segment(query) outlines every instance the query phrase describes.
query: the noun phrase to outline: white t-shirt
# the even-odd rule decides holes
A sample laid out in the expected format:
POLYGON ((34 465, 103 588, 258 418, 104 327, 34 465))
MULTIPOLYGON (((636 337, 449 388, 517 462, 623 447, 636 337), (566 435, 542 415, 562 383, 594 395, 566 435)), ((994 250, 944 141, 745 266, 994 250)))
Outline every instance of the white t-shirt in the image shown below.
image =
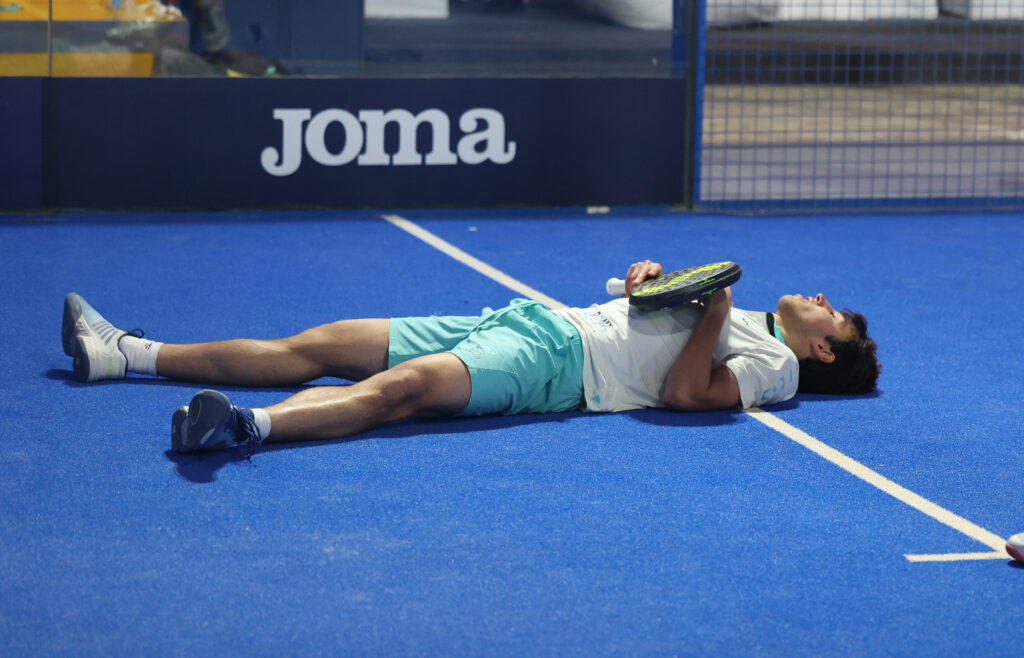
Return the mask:
MULTIPOLYGON (((580 331, 584 354, 583 386, 588 411, 620 411, 650 407, 662 407, 661 395, 667 374, 701 317, 702 309, 694 304, 640 314, 624 297, 606 303, 585 308, 560 309, 554 312, 572 323, 580 331)), ((713 355, 713 365, 726 365, 734 375, 739 385, 742 408, 784 402, 796 394, 798 382, 798 360, 793 352, 768 331, 765 313, 731 308, 725 322, 713 355)))

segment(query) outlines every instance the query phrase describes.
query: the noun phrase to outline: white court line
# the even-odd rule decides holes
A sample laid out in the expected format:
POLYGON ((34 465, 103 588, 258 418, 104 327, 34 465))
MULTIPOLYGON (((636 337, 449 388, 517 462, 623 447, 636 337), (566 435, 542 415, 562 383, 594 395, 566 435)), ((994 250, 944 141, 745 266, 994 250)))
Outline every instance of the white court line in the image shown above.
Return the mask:
POLYGON ((565 308, 566 305, 551 298, 485 263, 416 224, 397 215, 381 215, 382 218, 464 264, 497 282, 529 298, 545 304, 550 308, 565 308))
MULTIPOLYGON (((1003 558, 1010 558, 1005 552, 1005 539, 951 512, 892 481, 817 439, 766 411, 756 408, 745 410, 748 415, 859 478, 906 504, 973 539, 994 549, 1003 558)), ((976 554, 946 554, 950 555, 978 555, 976 554)), ((978 559, 975 557, 959 559, 978 559)))
MULTIPOLYGON (((950 561, 970 559, 1010 559, 1005 550, 1005 540, 991 532, 953 513, 905 488, 768 412, 758 408, 744 410, 748 415, 846 471, 915 509, 993 549, 996 553, 956 553, 936 555, 905 555, 906 559, 913 562, 936 561, 950 561)), ((566 305, 535 290, 474 257, 436 235, 397 215, 382 215, 383 219, 404 230, 462 263, 521 294, 554 308, 565 308, 566 305)))
POLYGON ((911 562, 943 562, 962 561, 985 560, 1005 560, 1010 559, 1008 554, 1004 551, 997 551, 995 552, 961 553, 939 554, 905 554, 905 558, 911 562))

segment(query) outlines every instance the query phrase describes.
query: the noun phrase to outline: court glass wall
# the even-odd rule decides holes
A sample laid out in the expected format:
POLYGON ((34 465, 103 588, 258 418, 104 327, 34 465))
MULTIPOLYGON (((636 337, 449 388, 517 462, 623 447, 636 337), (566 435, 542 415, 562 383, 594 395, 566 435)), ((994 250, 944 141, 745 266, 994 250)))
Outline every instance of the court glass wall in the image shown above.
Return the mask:
POLYGON ((708 0, 701 158, 698 187, 701 206, 722 208, 1021 206, 1024 198, 1024 0, 708 0))
POLYGON ((673 9, 671 0, 607 3, 584 0, 21 0, 0 3, 0 76, 116 77, 235 76, 484 76, 656 76, 669 74, 673 9))

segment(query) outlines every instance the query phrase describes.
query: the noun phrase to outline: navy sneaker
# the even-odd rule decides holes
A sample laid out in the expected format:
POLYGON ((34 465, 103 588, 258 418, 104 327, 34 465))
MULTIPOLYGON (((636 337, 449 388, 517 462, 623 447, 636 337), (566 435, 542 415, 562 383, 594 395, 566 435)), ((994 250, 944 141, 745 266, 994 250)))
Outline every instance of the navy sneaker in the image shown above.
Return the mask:
POLYGON ((255 424, 253 412, 249 409, 234 406, 226 395, 217 391, 206 389, 197 393, 192 399, 189 405, 178 408, 172 415, 172 450, 181 453, 224 449, 236 446, 244 446, 248 448, 248 456, 252 455, 262 442, 262 438, 255 424))

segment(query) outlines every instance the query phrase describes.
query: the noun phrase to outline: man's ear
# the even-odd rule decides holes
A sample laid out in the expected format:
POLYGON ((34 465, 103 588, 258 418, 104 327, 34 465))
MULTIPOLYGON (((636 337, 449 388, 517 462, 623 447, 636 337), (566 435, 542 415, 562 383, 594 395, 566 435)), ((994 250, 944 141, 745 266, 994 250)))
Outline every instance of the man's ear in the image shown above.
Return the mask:
POLYGON ((832 351, 830 343, 827 340, 821 339, 812 342, 812 351, 815 358, 824 363, 829 364, 835 361, 835 355, 832 351))

